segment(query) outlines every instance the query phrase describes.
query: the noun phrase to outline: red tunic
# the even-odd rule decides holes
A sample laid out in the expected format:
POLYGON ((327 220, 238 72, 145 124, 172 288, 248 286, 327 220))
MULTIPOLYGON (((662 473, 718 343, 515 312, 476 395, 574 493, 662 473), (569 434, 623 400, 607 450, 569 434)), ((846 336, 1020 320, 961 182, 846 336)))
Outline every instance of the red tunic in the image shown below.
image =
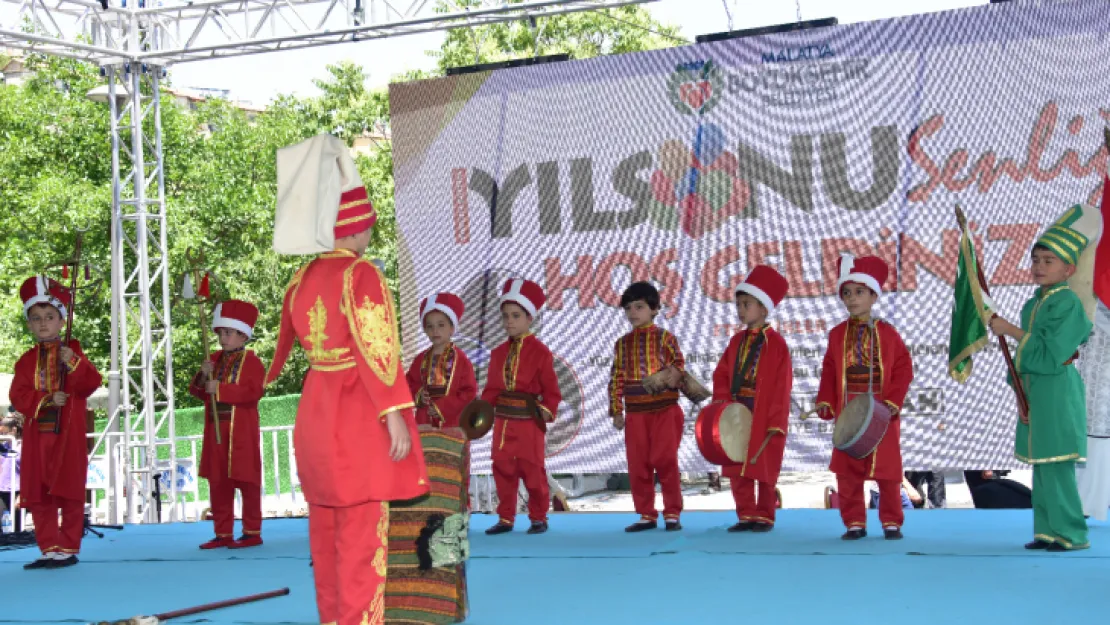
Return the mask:
POLYGON ((748 463, 724 467, 722 474, 729 478, 744 477, 772 484, 777 483, 785 449, 789 418, 793 373, 789 349, 781 335, 766 324, 762 328, 746 330, 733 336, 713 375, 713 402, 737 402, 745 404, 752 413, 752 431, 747 453, 748 463), (766 439, 768 444, 759 453, 766 439))
POLYGON ((672 365, 680 371, 685 371, 684 358, 676 338, 673 334, 653 324, 635 329, 616 341, 609 388, 610 417, 626 413, 636 413, 662 410, 678 404, 678 390, 669 390, 653 395, 649 394, 643 387, 643 379, 659 372, 672 365))
POLYGON ((425 404, 417 406, 415 418, 418 425, 430 425, 440 428, 458 427, 461 412, 477 395, 476 377, 473 366, 463 351, 451 343, 440 356, 433 356, 431 348, 419 354, 410 367, 405 379, 414 398, 422 388, 425 392, 425 404))
POLYGON ((73 360, 65 365, 68 369, 64 391, 70 396, 65 405, 58 411, 61 424, 59 433, 39 432, 39 426, 47 426, 38 419, 51 410, 51 397, 59 388, 60 375, 58 359, 60 342, 39 344, 29 350, 16 362, 9 398, 13 407, 29 420, 25 423, 21 470, 22 501, 29 507, 33 504, 48 503, 39 501, 43 485, 50 496, 84 501, 88 467, 88 453, 86 425, 87 400, 102 383, 101 375, 83 353, 77 340, 71 340, 69 344, 75 355, 73 360), (58 437, 53 446, 53 457, 40 458, 42 437, 58 437))
POLYGON ((549 349, 532 334, 527 334, 522 337, 506 341, 491 351, 487 382, 481 397, 495 406, 496 414, 491 457, 522 458, 541 464, 545 455, 544 434, 530 416, 522 414, 515 400, 500 396, 503 391, 527 393, 533 395, 545 420, 553 422, 562 398, 553 364, 553 356, 549 349))
POLYGON ((877 399, 887 404, 895 415, 876 451, 866 458, 858 460, 838 450, 833 449, 830 470, 835 473, 849 472, 866 475, 866 479, 887 480, 902 480, 902 465, 900 447, 900 421, 898 414, 913 378, 913 367, 911 357, 896 329, 884 321, 876 320, 874 326, 878 344, 873 346, 865 321, 850 319, 831 329, 823 364, 821 380, 816 400, 818 408, 826 407, 831 418, 835 420, 849 401, 859 394, 867 393, 867 368, 871 362, 871 353, 878 355, 878 362, 874 363, 873 386, 877 399))
MULTIPOLYGON (((218 351, 211 354, 209 359, 215 366, 214 377, 220 384, 216 397, 218 408, 222 419, 230 420, 229 439, 220 441, 228 445, 227 475, 221 476, 256 485, 261 485, 260 420, 258 404, 264 393, 265 367, 253 351, 241 349, 233 352, 218 351)), ((189 387, 190 394, 204 402, 205 416, 202 452, 198 476, 212 480, 223 465, 214 457, 217 449, 212 403, 205 389, 207 376, 198 372, 189 387)))
POLYGON ((280 336, 267 381, 276 380, 290 351, 294 333, 311 362, 299 404, 294 433, 294 443, 299 476, 307 502, 332 507, 347 507, 373 501, 406 500, 428 493, 429 485, 420 439, 412 411, 414 405, 402 369, 393 300, 384 276, 371 262, 343 249, 322 254, 298 271, 288 287, 283 304, 280 336), (398 463, 390 459, 391 440, 386 423, 386 413, 400 410, 406 420, 412 442, 411 453, 398 463))

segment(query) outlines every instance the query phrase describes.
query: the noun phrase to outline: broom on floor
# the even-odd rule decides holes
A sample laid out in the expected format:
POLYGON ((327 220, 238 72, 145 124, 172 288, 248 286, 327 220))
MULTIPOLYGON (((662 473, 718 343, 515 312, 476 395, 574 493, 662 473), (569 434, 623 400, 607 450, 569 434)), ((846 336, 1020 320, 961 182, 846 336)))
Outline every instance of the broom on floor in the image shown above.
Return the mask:
POLYGON ((289 588, 283 588, 278 590, 216 602, 201 605, 151 616, 139 616, 129 619, 113 621, 101 621, 89 625, 159 625, 163 622, 171 619, 223 608, 290 594, 289 588))

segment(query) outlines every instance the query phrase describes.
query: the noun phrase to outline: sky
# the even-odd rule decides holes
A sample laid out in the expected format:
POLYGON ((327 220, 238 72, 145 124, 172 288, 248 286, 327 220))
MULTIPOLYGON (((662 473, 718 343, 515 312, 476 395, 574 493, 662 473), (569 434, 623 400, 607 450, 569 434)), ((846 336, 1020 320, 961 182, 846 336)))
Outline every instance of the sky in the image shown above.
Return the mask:
MULTIPOLYGON (((392 77, 413 69, 432 69, 435 63, 425 52, 439 48, 444 34, 439 32, 365 42, 347 43, 311 49, 183 64, 170 68, 171 82, 177 87, 228 89, 233 99, 264 105, 280 94, 310 96, 319 93, 312 81, 325 75, 325 66, 344 60, 352 60, 362 65, 367 74, 367 83, 371 88, 385 86, 392 77)), ((779 24, 797 20, 799 5, 802 20, 836 17, 843 24, 983 5, 989 0, 798 0, 798 6, 792 0, 659 0, 643 6, 660 22, 678 26, 683 36, 692 41, 696 35, 779 24)))

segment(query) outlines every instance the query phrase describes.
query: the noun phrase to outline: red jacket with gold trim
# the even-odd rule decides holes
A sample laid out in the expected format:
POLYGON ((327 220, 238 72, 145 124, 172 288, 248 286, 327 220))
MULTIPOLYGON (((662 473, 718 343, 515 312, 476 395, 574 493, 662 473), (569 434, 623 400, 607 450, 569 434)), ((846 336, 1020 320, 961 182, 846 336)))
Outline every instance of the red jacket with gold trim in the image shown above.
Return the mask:
POLYGON ((459 418, 463 409, 477 396, 477 383, 473 365, 462 350, 452 343, 438 356, 433 355, 431 348, 419 354, 410 366, 406 379, 411 393, 416 397, 423 389, 424 397, 421 405, 417 406, 415 418, 418 425, 432 425, 438 428, 459 427, 459 418))
POLYGON ((496 415, 491 453, 495 459, 500 456, 525 457, 541 463, 544 456, 544 433, 525 410, 521 401, 509 394, 522 393, 532 395, 545 421, 551 422, 555 420, 562 397, 553 363, 554 358, 548 347, 530 333, 521 337, 505 341, 491 352, 486 385, 481 394, 482 399, 494 405, 496 415))
POLYGON ((264 393, 265 368, 262 362, 252 350, 241 349, 232 352, 218 351, 211 354, 209 360, 215 366, 213 378, 221 383, 215 397, 219 411, 230 413, 228 440, 220 439, 227 448, 226 465, 217 461, 219 450, 216 440, 215 418, 212 412, 212 403, 206 390, 207 376, 200 371, 190 383, 189 393, 204 403, 205 416, 202 451, 198 475, 206 479, 214 479, 224 465, 225 473, 222 477, 257 485, 261 484, 260 417, 258 405, 264 393))
POLYGON ((16 363, 9 398, 14 409, 25 416, 21 472, 22 501, 26 505, 39 503, 42 484, 51 496, 84 501, 88 467, 87 427, 86 422, 87 400, 102 384, 102 376, 83 353, 78 340, 70 340, 69 345, 75 356, 68 364, 64 390, 60 388, 59 342, 41 343, 24 353, 16 363), (56 413, 61 423, 58 434, 39 431, 47 411, 56 413), (52 457, 41 459, 41 436, 57 436, 59 440, 54 444, 52 457), (65 407, 53 407, 52 394, 60 389, 69 395, 65 407))
POLYGON ((914 376, 911 356, 897 330, 886 321, 876 320, 874 324, 877 345, 872 344, 865 322, 853 318, 839 324, 830 331, 827 350, 824 358, 820 385, 816 400, 818 408, 828 408, 828 416, 835 421, 852 398, 867 391, 867 374, 865 370, 871 363, 873 353, 879 357, 873 368, 874 374, 873 386, 876 398, 890 408, 894 416, 882 440, 874 453, 859 461, 839 450, 833 449, 830 468, 834 473, 849 471, 858 472, 863 469, 867 479, 902 480, 902 464, 900 448, 900 418, 897 417, 914 376), (853 369, 863 372, 862 379, 856 379, 853 369))
POLYGON ((713 375, 713 402, 736 402, 745 404, 752 412, 752 429, 747 453, 748 463, 724 467, 722 474, 730 478, 745 477, 772 484, 776 483, 780 473, 788 429, 793 378, 793 370, 788 346, 782 336, 767 324, 757 329, 746 330, 733 336, 713 375))
POLYGON ((371 262, 345 249, 321 254, 297 272, 286 291, 282 309, 281 327, 273 363, 266 378, 268 383, 278 378, 296 337, 311 363, 299 404, 293 437, 299 477, 308 503, 341 508, 373 501, 407 500, 428 493, 429 481, 412 408, 414 404, 402 368, 393 299, 383 274, 371 262), (406 421, 412 443, 410 454, 396 463, 390 457, 391 440, 385 418, 390 411, 400 411, 406 421))

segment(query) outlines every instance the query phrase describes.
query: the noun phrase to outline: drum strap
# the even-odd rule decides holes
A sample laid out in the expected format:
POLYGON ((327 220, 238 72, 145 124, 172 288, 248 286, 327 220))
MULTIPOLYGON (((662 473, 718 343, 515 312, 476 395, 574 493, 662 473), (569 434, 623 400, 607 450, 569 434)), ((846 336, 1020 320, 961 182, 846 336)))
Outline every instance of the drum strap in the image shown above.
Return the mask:
POLYGON ((747 350, 742 349, 738 350, 730 390, 730 394, 734 397, 739 395, 744 385, 745 377, 745 373, 750 370, 754 373, 754 369, 757 365, 759 357, 764 341, 764 336, 761 331, 753 340, 745 338, 746 342, 750 341, 747 350))

